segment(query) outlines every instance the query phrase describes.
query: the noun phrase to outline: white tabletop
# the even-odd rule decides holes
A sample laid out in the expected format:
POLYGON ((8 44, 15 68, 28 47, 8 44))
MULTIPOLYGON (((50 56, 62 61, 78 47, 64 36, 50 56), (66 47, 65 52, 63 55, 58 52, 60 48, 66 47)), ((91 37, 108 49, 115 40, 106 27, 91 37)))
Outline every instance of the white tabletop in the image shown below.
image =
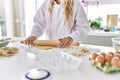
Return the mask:
MULTIPOLYGON (((21 76, 24 75, 25 72, 31 69, 37 68, 41 68, 41 66, 36 63, 36 59, 28 53, 21 49, 20 49, 18 53, 15 55, 11 57, 3 58, 5 57, 0 57, 0 80, 21 80, 21 76)), ((83 61, 80 66, 78 70, 71 71, 65 72, 57 73, 53 75, 53 80, 120 80, 120 72, 112 73, 108 74, 101 71, 93 67, 91 63, 89 62, 88 57, 88 56, 84 57, 81 57, 81 58, 83 61)), ((10 44, 10 46, 19 46, 17 42, 16 44, 12 43, 14 44, 10 44)), ((110 50, 113 48, 105 48, 110 50)), ((91 47, 95 47, 97 46, 93 46, 91 47)), ((102 48, 104 47, 99 47, 102 48)))

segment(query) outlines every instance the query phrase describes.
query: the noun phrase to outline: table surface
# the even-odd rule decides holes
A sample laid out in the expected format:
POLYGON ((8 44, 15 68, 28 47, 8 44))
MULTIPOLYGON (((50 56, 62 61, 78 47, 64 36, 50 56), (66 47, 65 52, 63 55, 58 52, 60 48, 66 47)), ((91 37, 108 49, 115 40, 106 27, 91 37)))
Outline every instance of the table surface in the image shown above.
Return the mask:
MULTIPOLYGON (((38 68, 42 68, 36 61, 35 57, 31 55, 27 52, 21 49, 19 49, 18 53, 15 55, 11 57, 0 57, 0 80, 21 80, 21 76, 25 74, 25 72, 31 69, 38 68)), ((120 72, 112 73, 108 74, 110 73, 105 73, 97 69, 92 66, 88 59, 88 56, 84 56, 86 57, 82 57, 81 56, 82 62, 78 70, 69 71, 65 72, 57 73, 53 75, 53 79, 51 80, 120 80, 120 72)), ((109 51, 114 49, 110 47, 105 47, 90 45, 85 45, 88 47, 99 48, 104 51, 104 50, 109 51)), ((19 44, 18 42, 16 43, 11 43, 7 46, 15 46, 19 48, 19 44)))
POLYGON ((113 36, 118 37, 120 36, 120 32, 119 31, 113 32, 105 32, 102 30, 98 30, 94 31, 90 31, 88 34, 88 36, 104 36, 109 37, 113 36))

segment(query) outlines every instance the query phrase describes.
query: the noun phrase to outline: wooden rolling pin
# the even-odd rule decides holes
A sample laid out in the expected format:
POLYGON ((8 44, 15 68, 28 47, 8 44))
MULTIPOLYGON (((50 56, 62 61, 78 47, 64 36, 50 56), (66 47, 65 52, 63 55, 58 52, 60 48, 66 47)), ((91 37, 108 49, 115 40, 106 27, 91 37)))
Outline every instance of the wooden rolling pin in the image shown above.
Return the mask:
MULTIPOLYGON (((53 40, 35 40, 34 42, 33 40, 33 45, 42 46, 53 46, 57 47, 60 42, 61 41, 53 40)), ((79 42, 72 42, 71 46, 79 46, 79 42)), ((26 43, 23 41, 21 41, 21 43, 26 43)))

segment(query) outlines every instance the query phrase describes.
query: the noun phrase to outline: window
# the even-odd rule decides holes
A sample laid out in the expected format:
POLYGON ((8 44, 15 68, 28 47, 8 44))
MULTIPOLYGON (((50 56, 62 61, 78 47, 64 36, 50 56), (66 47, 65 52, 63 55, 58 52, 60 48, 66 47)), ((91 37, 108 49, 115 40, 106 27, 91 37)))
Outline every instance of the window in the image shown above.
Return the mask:
POLYGON ((43 2, 45 0, 24 0, 24 17, 25 21, 24 19, 25 23, 24 25, 25 27, 25 36, 29 36, 33 25, 33 22, 34 16, 37 10, 43 2))

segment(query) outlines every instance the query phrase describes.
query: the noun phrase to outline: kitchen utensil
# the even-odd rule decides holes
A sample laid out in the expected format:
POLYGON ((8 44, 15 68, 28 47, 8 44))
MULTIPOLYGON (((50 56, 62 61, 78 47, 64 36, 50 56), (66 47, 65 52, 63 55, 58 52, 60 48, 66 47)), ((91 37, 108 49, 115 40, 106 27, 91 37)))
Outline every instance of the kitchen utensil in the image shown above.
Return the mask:
POLYGON ((0 47, 4 47, 8 45, 9 44, 9 40, 0 40, 0 47))
MULTIPOLYGON (((32 44, 39 46, 53 46, 57 47, 60 42, 61 41, 55 40, 36 40, 32 42, 34 43, 32 44)), ((70 45, 75 46, 79 46, 79 42, 74 42, 70 45)), ((25 43, 25 41, 21 41, 21 43, 25 43)))
POLYGON ((115 50, 120 52, 120 37, 115 37, 117 38, 112 38, 112 43, 115 50))

